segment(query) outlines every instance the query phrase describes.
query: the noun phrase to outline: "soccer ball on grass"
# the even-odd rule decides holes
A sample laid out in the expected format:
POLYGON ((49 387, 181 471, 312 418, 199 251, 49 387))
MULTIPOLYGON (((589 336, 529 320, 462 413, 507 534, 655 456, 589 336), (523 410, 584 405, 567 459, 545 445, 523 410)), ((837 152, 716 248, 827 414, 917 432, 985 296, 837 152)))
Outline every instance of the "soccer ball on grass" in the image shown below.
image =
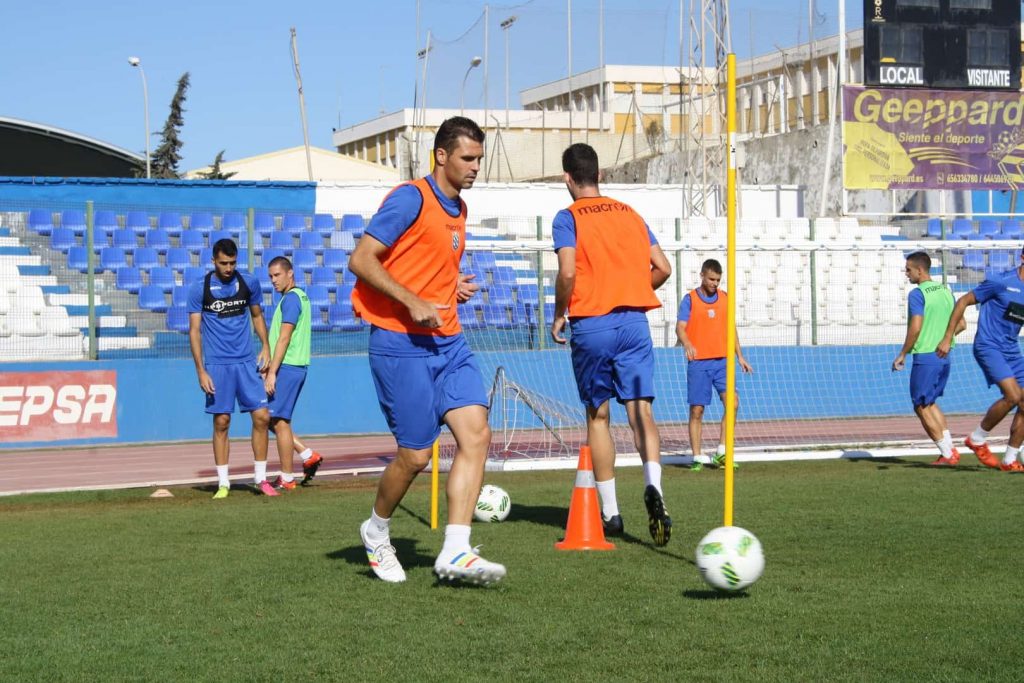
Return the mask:
POLYGON ((695 555, 696 563, 704 580, 714 588, 724 591, 738 591, 754 583, 760 576, 764 568, 765 561, 762 546, 754 534, 742 528, 733 526, 723 526, 710 531, 698 544, 695 555))
POLYGON ((509 494, 501 488, 493 485, 483 485, 474 512, 474 519, 483 522, 497 522, 505 520, 509 515, 511 503, 509 494))

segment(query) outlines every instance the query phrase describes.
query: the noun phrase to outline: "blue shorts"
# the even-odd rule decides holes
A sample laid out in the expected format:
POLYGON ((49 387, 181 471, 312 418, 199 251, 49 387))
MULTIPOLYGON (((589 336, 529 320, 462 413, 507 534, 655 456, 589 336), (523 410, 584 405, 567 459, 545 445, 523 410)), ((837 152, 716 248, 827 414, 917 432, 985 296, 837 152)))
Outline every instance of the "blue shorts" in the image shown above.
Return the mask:
POLYGON ((230 414, 234 412, 236 399, 241 412, 249 412, 268 407, 268 400, 263 381, 255 361, 246 361, 232 364, 215 364, 204 366, 213 381, 215 393, 206 395, 206 414, 230 414))
POLYGON ((470 405, 489 405, 480 371, 467 343, 463 339, 439 349, 438 353, 426 356, 396 356, 369 354, 369 362, 381 409, 399 446, 412 449, 429 448, 440 434, 440 427, 447 411, 470 405))
POLYGON ((278 370, 274 394, 269 397, 269 410, 271 418, 291 420, 297 400, 306 379, 307 371, 306 366, 299 366, 282 364, 278 370))
POLYGON ((597 408, 614 396, 620 402, 639 399, 654 399, 654 357, 649 325, 645 317, 643 321, 582 333, 574 332, 571 337, 572 363, 581 401, 589 407, 597 408))
POLYGON ((976 343, 973 347, 973 354, 986 379, 989 387, 1003 380, 1011 377, 1015 378, 1018 384, 1024 387, 1024 357, 1018 352, 1008 354, 1000 350, 987 347, 979 347, 976 343))
POLYGON ((914 407, 932 405, 942 396, 950 374, 951 364, 947 358, 943 363, 932 354, 927 354, 933 357, 925 362, 920 362, 915 354, 910 375, 910 393, 914 407))
POLYGON ((712 398, 712 387, 720 397, 726 390, 726 381, 727 367, 725 358, 716 358, 690 361, 687 366, 687 399, 689 405, 707 406, 711 404, 712 398))

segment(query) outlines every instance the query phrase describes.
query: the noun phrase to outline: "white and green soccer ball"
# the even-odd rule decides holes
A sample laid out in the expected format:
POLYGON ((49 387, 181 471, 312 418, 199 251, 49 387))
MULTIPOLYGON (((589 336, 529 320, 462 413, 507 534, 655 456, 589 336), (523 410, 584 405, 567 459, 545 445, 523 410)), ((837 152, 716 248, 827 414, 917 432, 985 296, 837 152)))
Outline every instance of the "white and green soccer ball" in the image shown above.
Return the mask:
POLYGON ((765 560, 761 543, 751 532, 737 526, 724 526, 712 530, 699 542, 695 553, 697 566, 703 578, 710 586, 723 591, 737 591, 752 585, 761 575, 764 568, 765 560))
POLYGON ((483 522, 499 522, 504 520, 508 517, 511 506, 510 495, 503 489, 493 485, 483 485, 474 512, 474 519, 483 522))

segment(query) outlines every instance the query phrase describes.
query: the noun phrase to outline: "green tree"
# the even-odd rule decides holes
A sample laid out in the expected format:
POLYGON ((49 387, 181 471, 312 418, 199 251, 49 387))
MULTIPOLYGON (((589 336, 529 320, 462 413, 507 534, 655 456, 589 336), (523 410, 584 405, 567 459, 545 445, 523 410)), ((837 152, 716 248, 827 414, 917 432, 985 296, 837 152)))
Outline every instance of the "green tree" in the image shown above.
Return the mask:
POLYGON ((162 130, 160 143, 154 152, 151 161, 151 172, 153 178, 177 179, 181 177, 177 167, 182 157, 180 151, 184 143, 180 137, 180 132, 184 122, 184 105, 190 83, 190 72, 186 72, 178 79, 177 88, 170 105, 170 112, 162 130))
POLYGON ((228 172, 226 173, 221 170, 221 164, 224 160, 223 158, 225 150, 219 151, 210 167, 210 171, 197 174, 202 178, 210 180, 226 180, 236 175, 236 172, 228 172))

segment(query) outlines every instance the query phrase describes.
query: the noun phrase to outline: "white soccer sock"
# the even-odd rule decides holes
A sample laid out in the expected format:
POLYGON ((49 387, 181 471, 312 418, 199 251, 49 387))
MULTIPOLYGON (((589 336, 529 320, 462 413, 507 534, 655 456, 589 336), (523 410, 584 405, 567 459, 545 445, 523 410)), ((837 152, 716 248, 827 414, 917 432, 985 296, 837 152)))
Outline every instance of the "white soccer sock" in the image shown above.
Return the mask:
POLYGON ((717 447, 716 452, 718 456, 724 456, 726 451, 725 448, 724 444, 720 443, 719 443, 717 447))
POLYGON ((619 510, 617 502, 615 483, 615 478, 609 480, 596 482, 596 487, 600 497, 603 518, 607 520, 614 516, 619 514, 619 510))
POLYGON ((312 456, 313 452, 311 448, 307 448, 302 451, 299 455, 303 461, 308 460, 312 456))
POLYGON ((257 485, 266 480, 266 460, 262 461, 254 461, 254 483, 257 485))
POLYGON ((229 470, 229 465, 216 465, 216 469, 218 478, 218 487, 230 487, 229 470))
POLYGON ((647 462, 643 464, 645 486, 649 485, 654 487, 661 494, 663 493, 661 484, 662 472, 662 467, 660 462, 647 462))
POLYGON ((444 543, 440 555, 448 557, 470 549, 470 535, 471 529, 470 525, 447 524, 445 528, 445 534, 444 543))
POLYGON ((387 540, 390 536, 390 518, 381 518, 372 508, 370 519, 370 523, 367 528, 367 535, 374 539, 381 540, 387 540))
POLYGON ((1020 451, 1020 447, 1013 447, 1008 445, 1005 452, 1003 459, 1003 464, 1009 465, 1016 461, 1018 457, 1020 451))
POLYGON ((951 442, 946 442, 948 441, 944 437, 939 440, 934 442, 938 448, 942 457, 948 458, 952 455, 952 451, 951 442))
POLYGON ((985 443, 989 434, 989 431, 985 430, 979 425, 972 433, 970 437, 971 442, 976 445, 980 445, 985 443))
POLYGON ((283 482, 289 483, 294 480, 294 475, 291 473, 286 473, 283 471, 281 471, 280 476, 283 482))

